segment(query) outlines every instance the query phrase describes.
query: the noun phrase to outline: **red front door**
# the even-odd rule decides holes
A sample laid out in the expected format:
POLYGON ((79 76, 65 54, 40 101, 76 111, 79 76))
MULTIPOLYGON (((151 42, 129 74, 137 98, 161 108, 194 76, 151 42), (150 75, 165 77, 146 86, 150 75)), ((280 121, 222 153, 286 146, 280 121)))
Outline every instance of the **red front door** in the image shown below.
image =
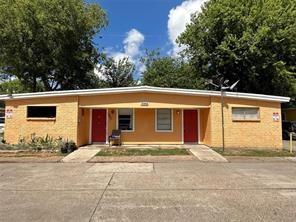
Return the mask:
POLYGON ((92 112, 92 142, 105 142, 106 140, 106 110, 104 109, 93 109, 92 112))
POLYGON ((198 125, 197 110, 184 110, 183 116, 184 126, 184 142, 198 142, 198 125))

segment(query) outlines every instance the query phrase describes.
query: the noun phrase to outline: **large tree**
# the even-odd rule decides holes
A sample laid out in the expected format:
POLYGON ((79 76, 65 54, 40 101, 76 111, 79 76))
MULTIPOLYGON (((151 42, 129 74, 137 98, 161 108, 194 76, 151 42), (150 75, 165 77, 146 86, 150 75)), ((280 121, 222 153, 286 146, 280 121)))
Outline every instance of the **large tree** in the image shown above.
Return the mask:
POLYGON ((150 51, 152 52, 147 51, 145 56, 141 60, 146 68, 142 75, 142 84, 145 85, 161 87, 178 88, 186 88, 199 89, 204 87, 204 81, 201 77, 187 61, 180 57, 176 58, 167 56, 162 57, 158 51, 150 51))
POLYGON ((100 82, 99 85, 101 87, 110 87, 108 88, 117 87, 126 87, 135 85, 135 80, 134 82, 133 76, 135 69, 135 65, 127 58, 123 58, 119 60, 115 60, 114 58, 110 57, 103 55, 99 65, 98 66, 98 70, 100 82))
POLYGON ((17 77, 29 91, 34 91, 38 90, 37 84, 40 80, 45 90, 72 89, 89 87, 91 80, 90 72, 97 63, 99 54, 92 42, 92 37, 102 29, 106 24, 106 15, 102 8, 96 4, 87 4, 82 0, 0 0, 0 73, 10 74, 17 77))
POLYGON ((192 18, 192 23, 188 25, 185 32, 179 37, 178 42, 187 46, 185 53, 189 60, 204 77, 210 79, 215 77, 219 73, 223 75, 232 82, 241 79, 240 83, 238 87, 239 91, 281 95, 295 95, 296 85, 295 81, 296 71, 296 0, 239 0, 235 1, 231 0, 210 0, 204 6, 201 13, 195 14, 192 18))

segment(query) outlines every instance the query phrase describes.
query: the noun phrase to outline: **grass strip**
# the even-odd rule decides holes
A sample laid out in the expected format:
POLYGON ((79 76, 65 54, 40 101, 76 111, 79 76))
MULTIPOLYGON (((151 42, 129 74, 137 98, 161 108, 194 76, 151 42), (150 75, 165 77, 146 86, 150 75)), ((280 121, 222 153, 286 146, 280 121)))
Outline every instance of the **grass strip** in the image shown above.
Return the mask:
POLYGON ((153 149, 129 149, 115 148, 112 148, 108 149, 104 149, 97 153, 96 156, 160 156, 179 155, 190 155, 190 153, 185 149, 173 148, 175 149, 159 149, 161 148, 153 149))
POLYGON ((214 148, 213 150, 219 153, 224 156, 241 156, 260 157, 291 157, 295 156, 295 153, 291 153, 285 150, 276 150, 258 149, 228 149, 226 148, 223 153, 221 148, 214 148))

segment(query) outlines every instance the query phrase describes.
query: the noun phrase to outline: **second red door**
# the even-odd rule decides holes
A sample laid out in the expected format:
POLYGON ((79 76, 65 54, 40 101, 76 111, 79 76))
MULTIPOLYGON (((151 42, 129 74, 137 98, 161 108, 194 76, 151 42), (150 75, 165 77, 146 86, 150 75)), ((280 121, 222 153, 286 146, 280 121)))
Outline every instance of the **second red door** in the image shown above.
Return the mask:
POLYGON ((92 112, 92 142, 105 142, 106 140, 106 110, 104 109, 93 109, 92 112))
POLYGON ((198 142, 198 125, 197 110, 184 110, 183 116, 184 128, 184 142, 186 143, 190 142, 191 143, 198 142))

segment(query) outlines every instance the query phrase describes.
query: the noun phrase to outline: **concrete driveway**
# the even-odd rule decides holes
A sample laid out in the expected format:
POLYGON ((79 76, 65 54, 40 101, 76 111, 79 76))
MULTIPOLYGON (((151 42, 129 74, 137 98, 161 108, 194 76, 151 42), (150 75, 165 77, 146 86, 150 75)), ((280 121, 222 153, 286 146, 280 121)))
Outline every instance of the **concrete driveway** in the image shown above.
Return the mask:
POLYGON ((74 163, 38 163, 0 164, 0 221, 139 221, 291 221, 295 221, 296 215, 296 162, 281 161, 260 163, 255 162, 217 163, 205 163, 197 161, 182 161, 170 163, 138 163, 134 164, 124 163, 109 163, 99 164, 84 163, 80 164, 74 163))

